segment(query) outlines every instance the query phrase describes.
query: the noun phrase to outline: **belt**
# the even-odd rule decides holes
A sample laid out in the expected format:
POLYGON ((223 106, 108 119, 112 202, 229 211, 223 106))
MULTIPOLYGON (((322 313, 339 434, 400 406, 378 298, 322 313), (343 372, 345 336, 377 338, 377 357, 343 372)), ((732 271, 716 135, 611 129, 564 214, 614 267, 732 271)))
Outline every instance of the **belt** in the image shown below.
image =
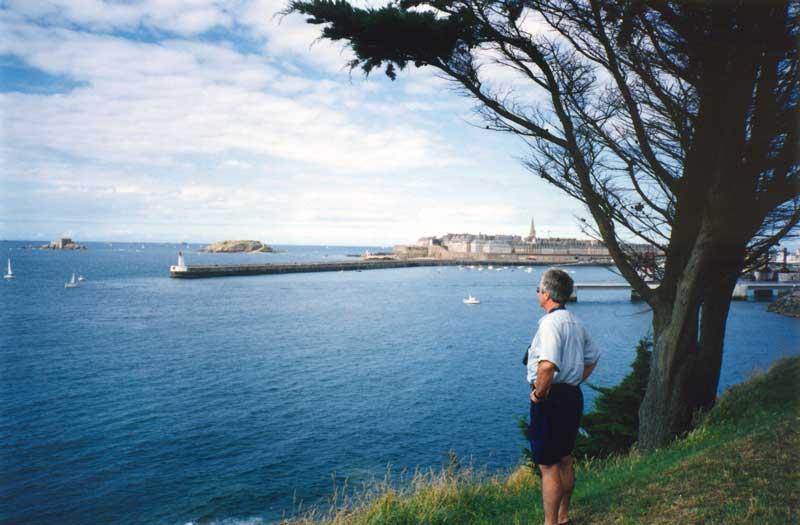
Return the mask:
MULTIPOLYGON (((578 388, 580 387, 579 383, 578 385, 573 385, 565 383, 552 383, 551 385, 551 389, 556 388, 565 388, 569 387, 574 388, 578 388)), ((531 391, 534 391, 536 386, 535 384, 529 384, 531 391)))

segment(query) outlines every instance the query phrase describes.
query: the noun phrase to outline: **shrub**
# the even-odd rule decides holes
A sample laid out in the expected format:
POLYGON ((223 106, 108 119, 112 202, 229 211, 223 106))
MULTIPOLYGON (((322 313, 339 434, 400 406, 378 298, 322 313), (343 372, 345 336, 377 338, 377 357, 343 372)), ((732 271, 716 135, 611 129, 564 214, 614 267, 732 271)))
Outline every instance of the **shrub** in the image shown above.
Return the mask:
POLYGON ((588 384, 587 386, 600 394, 596 399, 594 410, 583 417, 581 426, 583 430, 576 441, 575 456, 579 458, 592 457, 603 457, 628 451, 637 441, 639 421, 639 407, 645 394, 650 368, 652 338, 641 338, 636 348, 636 356, 631 366, 631 372, 615 387, 599 387, 588 384))

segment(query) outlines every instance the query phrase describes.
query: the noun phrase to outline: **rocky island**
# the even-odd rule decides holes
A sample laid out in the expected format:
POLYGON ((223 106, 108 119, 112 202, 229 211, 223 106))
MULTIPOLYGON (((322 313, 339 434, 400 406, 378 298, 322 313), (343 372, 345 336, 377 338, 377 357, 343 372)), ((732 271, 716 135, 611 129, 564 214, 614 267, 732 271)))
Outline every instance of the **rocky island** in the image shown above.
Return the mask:
POLYGON ((35 249, 48 250, 87 250, 86 246, 83 246, 76 243, 70 238, 62 238, 52 241, 45 245, 41 245, 35 249))
POLYGON ((259 241, 247 240, 227 240, 214 243, 200 250, 201 252, 216 253, 271 253, 274 251, 271 246, 264 244, 259 241))

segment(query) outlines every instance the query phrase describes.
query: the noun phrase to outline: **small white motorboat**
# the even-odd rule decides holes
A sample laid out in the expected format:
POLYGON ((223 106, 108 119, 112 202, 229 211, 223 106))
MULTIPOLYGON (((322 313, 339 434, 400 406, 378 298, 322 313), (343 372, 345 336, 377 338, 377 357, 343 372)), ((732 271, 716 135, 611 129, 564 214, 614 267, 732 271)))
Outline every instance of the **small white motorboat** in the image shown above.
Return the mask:
POLYGON ((70 281, 65 283, 64 286, 66 288, 77 288, 80 284, 76 281, 76 277, 74 271, 73 273, 70 280, 70 281))
POLYGON ((5 280, 6 279, 12 279, 16 277, 13 273, 11 266, 11 262, 9 257, 7 264, 7 271, 4 275, 5 280))
POLYGON ((86 281, 86 277, 82 275, 79 275, 77 279, 80 282, 86 281))
POLYGON ((463 303, 466 304, 471 305, 476 304, 480 304, 480 300, 470 295, 469 294, 468 298, 463 299, 463 303))

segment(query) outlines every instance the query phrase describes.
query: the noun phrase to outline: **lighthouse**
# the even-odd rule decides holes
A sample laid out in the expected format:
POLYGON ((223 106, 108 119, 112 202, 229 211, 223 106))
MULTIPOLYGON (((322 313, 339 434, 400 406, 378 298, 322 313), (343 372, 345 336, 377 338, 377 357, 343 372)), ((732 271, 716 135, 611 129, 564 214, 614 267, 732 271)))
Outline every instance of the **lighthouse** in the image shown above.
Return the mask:
POLYGON ((188 268, 185 264, 184 257, 181 250, 179 251, 177 265, 173 265, 169 268, 171 272, 186 272, 188 268))

